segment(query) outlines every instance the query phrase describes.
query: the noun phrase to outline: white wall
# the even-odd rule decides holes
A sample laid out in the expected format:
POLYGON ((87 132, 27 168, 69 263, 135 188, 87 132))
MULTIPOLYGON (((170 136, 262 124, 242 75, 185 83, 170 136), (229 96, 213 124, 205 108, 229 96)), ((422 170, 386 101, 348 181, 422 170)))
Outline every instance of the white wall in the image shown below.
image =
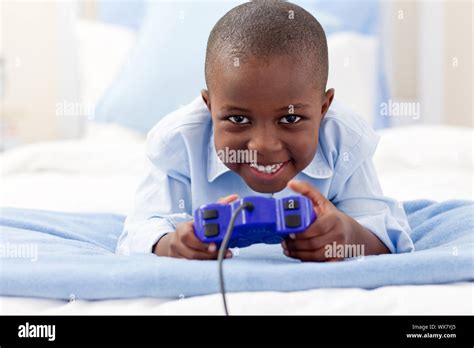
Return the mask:
POLYGON ((8 128, 10 132, 2 134, 2 140, 13 140, 24 143, 75 136, 77 130, 76 119, 65 119, 56 115, 57 103, 65 99, 75 99, 77 94, 77 72, 74 58, 75 54, 69 25, 74 22, 69 20, 74 10, 75 1, 4 1, 0 2, 1 14, 1 36, 2 55, 5 63, 4 72, 4 95, 1 101, 1 108, 0 121, 4 129, 8 128))
POLYGON ((444 100, 444 107, 445 115, 450 116, 444 118, 445 123, 473 126, 474 122, 473 109, 474 92, 473 85, 474 76, 473 63, 473 50, 474 34, 473 30, 474 6, 472 1, 450 1, 445 4, 445 28, 444 59, 446 63, 444 66, 444 84, 446 93, 444 100))
MULTIPOLYGON (((81 133, 82 115, 57 116, 57 104, 63 102, 80 102, 76 45, 73 24, 78 11, 77 0, 57 1, 19 1, 5 0, 0 2, 0 54, 5 61, 4 74, 4 95, 0 100, 0 124, 3 139, 16 136, 21 143, 52 139, 74 137, 81 133)), ((472 50, 473 34, 472 30, 473 6, 471 1, 396 1, 382 1, 386 50, 386 56, 393 99, 420 102, 422 115, 415 123, 443 123, 457 125, 473 126, 473 87, 472 50)), ((82 12, 90 17, 95 13, 94 2, 90 0, 82 12)), ((408 120, 396 119, 394 124, 404 124, 408 120)))
POLYGON ((418 120, 403 118, 393 120, 395 124, 428 123, 440 123, 473 127, 473 89, 472 85, 473 77, 472 59, 473 37, 472 21, 473 17, 473 5, 471 1, 396 1, 383 2, 384 32, 388 42, 386 58, 393 100, 420 102, 421 116, 418 120))

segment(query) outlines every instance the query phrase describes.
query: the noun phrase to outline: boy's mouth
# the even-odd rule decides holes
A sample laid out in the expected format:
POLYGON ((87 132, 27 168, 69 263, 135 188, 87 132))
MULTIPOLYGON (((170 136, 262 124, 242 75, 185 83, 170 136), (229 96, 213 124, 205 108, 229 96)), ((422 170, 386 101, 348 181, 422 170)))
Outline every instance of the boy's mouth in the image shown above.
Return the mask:
POLYGON ((252 172, 258 176, 258 177, 267 178, 273 178, 282 171, 285 166, 289 163, 289 159, 288 161, 275 163, 271 164, 266 164, 250 163, 249 166, 252 172))

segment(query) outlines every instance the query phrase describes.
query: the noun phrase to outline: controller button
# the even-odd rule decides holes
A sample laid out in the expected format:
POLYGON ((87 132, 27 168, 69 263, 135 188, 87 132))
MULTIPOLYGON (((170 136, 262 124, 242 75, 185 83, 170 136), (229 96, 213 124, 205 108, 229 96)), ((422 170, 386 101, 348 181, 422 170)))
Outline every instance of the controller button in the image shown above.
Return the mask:
POLYGON ((293 228, 301 226, 301 216, 299 215, 286 215, 285 217, 285 221, 286 227, 293 228))
POLYGON ((204 235, 207 237, 213 237, 218 235, 219 233, 219 224, 208 224, 204 225, 204 235))
POLYGON ((202 216, 204 220, 213 219, 217 218, 218 216, 218 211, 216 210, 205 210, 202 212, 202 216))
POLYGON ((295 199, 288 199, 284 201, 284 209, 287 210, 294 210, 299 208, 299 201, 295 199))

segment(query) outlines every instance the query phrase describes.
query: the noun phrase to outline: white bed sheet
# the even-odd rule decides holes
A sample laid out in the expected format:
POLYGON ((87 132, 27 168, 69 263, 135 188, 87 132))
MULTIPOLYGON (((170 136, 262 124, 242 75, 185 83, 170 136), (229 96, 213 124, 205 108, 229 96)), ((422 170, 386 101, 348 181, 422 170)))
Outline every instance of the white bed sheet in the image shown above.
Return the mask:
MULTIPOLYGON (((107 136, 98 136, 79 141, 69 141, 37 144, 12 150, 0 155, 1 180, 0 191, 0 206, 7 206, 66 211, 127 213, 132 208, 134 191, 141 177, 145 159, 144 139, 137 138, 135 134, 125 135, 123 130, 108 131, 107 136)), ((382 136, 375 160, 381 183, 386 195, 402 200, 425 198, 440 200, 456 198, 472 199, 473 174, 472 129, 435 126, 418 126, 381 131, 382 136)), ((229 294, 230 311, 235 314, 473 314, 474 283, 457 283, 455 284, 415 286, 389 286, 371 290, 353 288, 345 289, 318 289, 295 292, 249 292, 229 294)), ((219 294, 182 299, 155 299, 149 298, 95 301, 64 301, 30 298, 0 297, 0 314, 222 314, 222 305, 219 294)))
MULTIPOLYGON (((292 292, 251 292, 231 293, 227 295, 229 313, 236 315, 400 315, 468 315, 473 313, 473 283, 456 283, 446 285, 388 286, 370 290, 351 288, 318 289, 292 292)), ((0 310, 2 314, 33 315, 224 315, 221 294, 214 294, 180 299, 161 299, 149 298, 91 301, 65 301, 12 297, 0 297, 0 310)))

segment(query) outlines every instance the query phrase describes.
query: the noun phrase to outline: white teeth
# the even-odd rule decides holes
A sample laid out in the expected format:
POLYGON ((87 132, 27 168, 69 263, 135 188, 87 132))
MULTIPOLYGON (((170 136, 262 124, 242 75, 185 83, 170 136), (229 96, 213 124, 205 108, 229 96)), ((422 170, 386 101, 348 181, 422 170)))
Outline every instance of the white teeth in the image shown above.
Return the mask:
POLYGON ((255 163, 251 163, 250 166, 250 167, 254 168, 260 172, 270 174, 275 172, 279 170, 280 168, 284 163, 284 162, 278 164, 263 166, 264 165, 259 165, 255 163))

